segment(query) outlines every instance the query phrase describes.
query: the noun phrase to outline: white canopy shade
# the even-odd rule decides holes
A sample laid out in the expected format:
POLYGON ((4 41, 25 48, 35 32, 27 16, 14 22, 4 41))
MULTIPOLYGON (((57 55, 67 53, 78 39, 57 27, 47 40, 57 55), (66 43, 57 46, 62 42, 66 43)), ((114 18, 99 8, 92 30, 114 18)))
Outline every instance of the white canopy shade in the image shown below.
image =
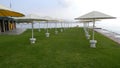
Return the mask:
POLYGON ((30 15, 26 15, 25 17, 14 17, 15 20, 22 23, 22 22, 26 22, 37 21, 46 21, 48 20, 44 19, 41 17, 37 15, 33 14, 28 14, 30 15))
POLYGON ((78 20, 79 18, 79 20, 86 19, 114 19, 116 18, 109 15, 96 11, 91 11, 93 12, 88 13, 77 18, 74 18, 78 20))
POLYGON ((90 12, 77 18, 74 19, 79 20, 87 20, 91 19, 93 23, 93 27, 92 40, 90 40, 91 46, 91 47, 95 48, 96 46, 94 45, 98 42, 95 40, 94 39, 94 31, 95 25, 95 21, 99 19, 114 19, 116 18, 109 15, 96 11, 91 11, 93 12, 90 12))
POLYGON ((46 21, 50 22, 57 22, 58 20, 54 18, 47 16, 45 16, 41 18, 48 20, 46 21))
MULTIPOLYGON (((40 17, 40 16, 33 14, 29 14, 31 15, 28 15, 24 17, 15 17, 15 21, 16 20, 19 22, 27 22, 32 23, 32 38, 29 39, 32 41, 33 41, 37 40, 34 38, 34 32, 33 28, 34 30, 33 21, 47 21, 47 20, 40 17)), ((33 43, 35 42, 31 42, 33 43)))

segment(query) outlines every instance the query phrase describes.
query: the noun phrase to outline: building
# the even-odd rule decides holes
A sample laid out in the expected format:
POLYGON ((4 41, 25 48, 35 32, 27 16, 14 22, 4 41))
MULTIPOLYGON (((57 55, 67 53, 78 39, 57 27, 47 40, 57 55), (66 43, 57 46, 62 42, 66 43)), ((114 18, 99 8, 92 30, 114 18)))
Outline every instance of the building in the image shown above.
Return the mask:
POLYGON ((16 29, 16 24, 14 19, 9 17, 0 17, 0 32, 4 32, 9 31, 16 29))

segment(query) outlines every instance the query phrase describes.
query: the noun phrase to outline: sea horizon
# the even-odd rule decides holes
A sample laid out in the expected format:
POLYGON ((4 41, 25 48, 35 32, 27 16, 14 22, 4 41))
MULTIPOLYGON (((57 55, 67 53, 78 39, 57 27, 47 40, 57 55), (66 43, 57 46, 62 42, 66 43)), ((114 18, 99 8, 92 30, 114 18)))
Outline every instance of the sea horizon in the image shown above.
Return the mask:
MULTIPOLYGON (((120 24, 119 23, 115 23, 115 24, 110 22, 109 25, 105 25, 109 23, 101 22, 99 23, 98 21, 96 24, 96 27, 103 29, 105 29, 111 32, 114 32, 120 34, 120 29, 119 31, 120 27, 119 28, 120 24)), ((64 28, 70 27, 74 27, 78 26, 79 27, 83 27, 83 23, 75 23, 69 22, 71 23, 62 23, 62 26, 61 23, 57 23, 57 27, 55 23, 48 23, 48 28, 55 28, 58 27, 56 28, 66 27, 64 28)), ((31 29, 31 23, 20 23, 18 24, 17 22, 16 27, 19 28, 31 29)), ((35 30, 36 29, 41 28, 47 28, 47 23, 41 22, 42 23, 35 22, 34 25, 35 30)), ((90 23, 89 26, 92 27, 92 23, 90 23)))

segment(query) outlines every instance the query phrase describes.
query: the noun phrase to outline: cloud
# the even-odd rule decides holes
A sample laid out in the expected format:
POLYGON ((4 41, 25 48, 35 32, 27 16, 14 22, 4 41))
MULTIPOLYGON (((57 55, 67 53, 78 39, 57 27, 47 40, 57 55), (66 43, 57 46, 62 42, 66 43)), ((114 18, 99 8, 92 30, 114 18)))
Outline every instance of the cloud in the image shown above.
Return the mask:
POLYGON ((38 9, 39 8, 29 11, 30 12, 35 13, 39 15, 46 16, 48 15, 49 16, 62 18, 75 19, 73 18, 78 17, 84 14, 94 10, 99 11, 105 13, 107 13, 113 16, 115 15, 119 15, 117 13, 118 13, 120 12, 119 8, 115 8, 118 7, 119 4, 120 3, 113 0, 110 1, 106 0, 98 0, 100 1, 94 0, 53 0, 57 3, 55 5, 57 6, 50 8, 52 7, 48 8, 42 8, 42 7, 38 9), (114 2, 115 4, 112 3, 114 2), (116 13, 114 12, 118 12, 116 13))
POLYGON ((57 0, 59 4, 65 7, 67 7, 67 8, 72 6, 75 5, 76 1, 77 0, 57 0))

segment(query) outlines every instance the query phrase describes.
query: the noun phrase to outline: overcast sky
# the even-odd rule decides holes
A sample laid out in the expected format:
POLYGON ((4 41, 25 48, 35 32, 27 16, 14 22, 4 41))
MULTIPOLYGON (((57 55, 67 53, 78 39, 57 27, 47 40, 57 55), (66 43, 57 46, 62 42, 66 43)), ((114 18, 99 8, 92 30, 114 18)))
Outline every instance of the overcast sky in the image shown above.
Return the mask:
POLYGON ((32 14, 30 13, 37 14, 43 16, 48 16, 60 18, 73 19, 76 17, 78 17, 86 13, 93 11, 99 11, 107 14, 113 16, 120 17, 120 7, 119 9, 120 4, 119 0, 5 0, 0 0, 0 4, 4 5, 8 7, 9 7, 10 3, 10 1, 11 1, 12 7, 12 9, 19 11, 27 15, 28 14, 32 14))

